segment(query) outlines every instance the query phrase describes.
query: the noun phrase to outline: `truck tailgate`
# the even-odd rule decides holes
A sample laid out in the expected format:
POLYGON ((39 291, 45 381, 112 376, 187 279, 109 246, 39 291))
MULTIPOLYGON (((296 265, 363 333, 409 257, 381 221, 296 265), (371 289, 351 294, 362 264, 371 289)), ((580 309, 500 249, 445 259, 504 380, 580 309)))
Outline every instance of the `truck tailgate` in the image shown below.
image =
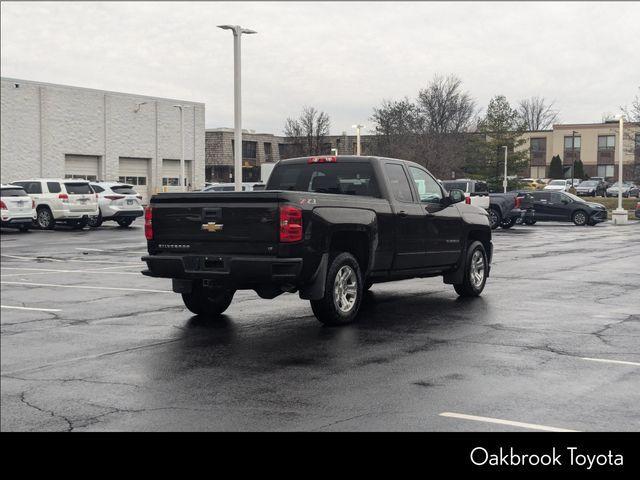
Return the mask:
POLYGON ((185 193, 161 194, 153 197, 151 202, 153 230, 153 241, 159 250, 173 250, 162 246, 183 242, 189 245, 189 252, 203 251, 225 253, 265 253, 269 251, 268 247, 277 244, 279 232, 279 200, 277 192, 227 192, 221 193, 195 192, 185 193))

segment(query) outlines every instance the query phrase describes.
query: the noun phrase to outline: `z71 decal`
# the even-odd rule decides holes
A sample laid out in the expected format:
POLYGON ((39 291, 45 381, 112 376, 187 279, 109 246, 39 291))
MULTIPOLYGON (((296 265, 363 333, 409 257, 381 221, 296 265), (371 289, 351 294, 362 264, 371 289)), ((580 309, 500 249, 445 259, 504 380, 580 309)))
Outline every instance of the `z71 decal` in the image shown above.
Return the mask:
POLYGON ((303 205, 314 205, 317 203, 317 199, 313 198, 303 198, 300 200, 300 204, 303 205))

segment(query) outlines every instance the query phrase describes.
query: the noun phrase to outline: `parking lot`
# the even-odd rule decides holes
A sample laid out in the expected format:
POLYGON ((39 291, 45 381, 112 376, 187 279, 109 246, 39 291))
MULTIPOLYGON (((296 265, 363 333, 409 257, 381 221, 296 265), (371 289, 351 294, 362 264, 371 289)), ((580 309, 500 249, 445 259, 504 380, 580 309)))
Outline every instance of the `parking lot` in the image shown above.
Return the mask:
POLYGON ((366 297, 360 322, 343 328, 325 328, 314 318, 308 303, 291 294, 265 301, 252 292, 238 292, 221 322, 211 323, 189 314, 167 280, 141 276, 146 243, 139 219, 129 230, 106 224, 98 230, 73 231, 62 227, 56 231, 2 232, 1 430, 427 430, 470 431, 481 430, 638 430, 640 421, 640 223, 616 227, 607 222, 591 228, 555 223, 494 231, 493 271, 481 299, 459 300, 452 287, 435 278, 375 285, 366 297))

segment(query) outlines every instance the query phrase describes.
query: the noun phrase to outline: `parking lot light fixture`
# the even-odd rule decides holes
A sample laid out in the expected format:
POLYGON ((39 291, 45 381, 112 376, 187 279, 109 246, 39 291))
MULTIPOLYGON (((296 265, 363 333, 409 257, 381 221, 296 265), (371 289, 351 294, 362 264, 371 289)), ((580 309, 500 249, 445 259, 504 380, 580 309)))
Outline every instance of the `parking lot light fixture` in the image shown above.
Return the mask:
POLYGON ((360 133, 362 128, 365 128, 364 125, 356 124, 351 127, 356 129, 356 156, 360 156, 361 154, 361 146, 360 133))
POLYGON ((184 139, 184 117, 183 113, 184 105, 174 105, 174 107, 179 109, 180 113, 180 141, 181 145, 180 168, 180 187, 182 191, 185 191, 185 159, 184 148, 185 144, 184 139))
POLYGON ((503 188, 503 192, 507 194, 507 187, 508 183, 507 178, 507 162, 508 150, 508 146, 504 145, 506 146, 503 146, 504 150, 504 171, 503 188))
POLYGON ((219 25, 218 28, 232 31, 234 38, 234 128, 235 132, 234 137, 234 175, 235 191, 242 191, 242 130, 241 107, 241 38, 242 34, 256 34, 256 31, 242 27, 238 25, 219 25))
POLYGON ((618 206, 612 213, 612 220, 615 225, 623 225, 628 223, 628 212, 622 208, 622 193, 624 146, 623 128, 624 116, 620 114, 619 119, 619 131, 618 154, 619 161, 618 184, 618 206))

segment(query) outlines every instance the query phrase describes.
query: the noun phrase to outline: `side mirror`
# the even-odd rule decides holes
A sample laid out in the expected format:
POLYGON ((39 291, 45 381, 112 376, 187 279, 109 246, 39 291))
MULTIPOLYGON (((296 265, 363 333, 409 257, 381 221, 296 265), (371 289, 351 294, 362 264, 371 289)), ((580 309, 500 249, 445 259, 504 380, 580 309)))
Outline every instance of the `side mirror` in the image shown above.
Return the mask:
POLYGON ((453 189, 449 192, 449 197, 452 205, 453 204, 465 201, 465 193, 461 190, 457 189, 453 189))

